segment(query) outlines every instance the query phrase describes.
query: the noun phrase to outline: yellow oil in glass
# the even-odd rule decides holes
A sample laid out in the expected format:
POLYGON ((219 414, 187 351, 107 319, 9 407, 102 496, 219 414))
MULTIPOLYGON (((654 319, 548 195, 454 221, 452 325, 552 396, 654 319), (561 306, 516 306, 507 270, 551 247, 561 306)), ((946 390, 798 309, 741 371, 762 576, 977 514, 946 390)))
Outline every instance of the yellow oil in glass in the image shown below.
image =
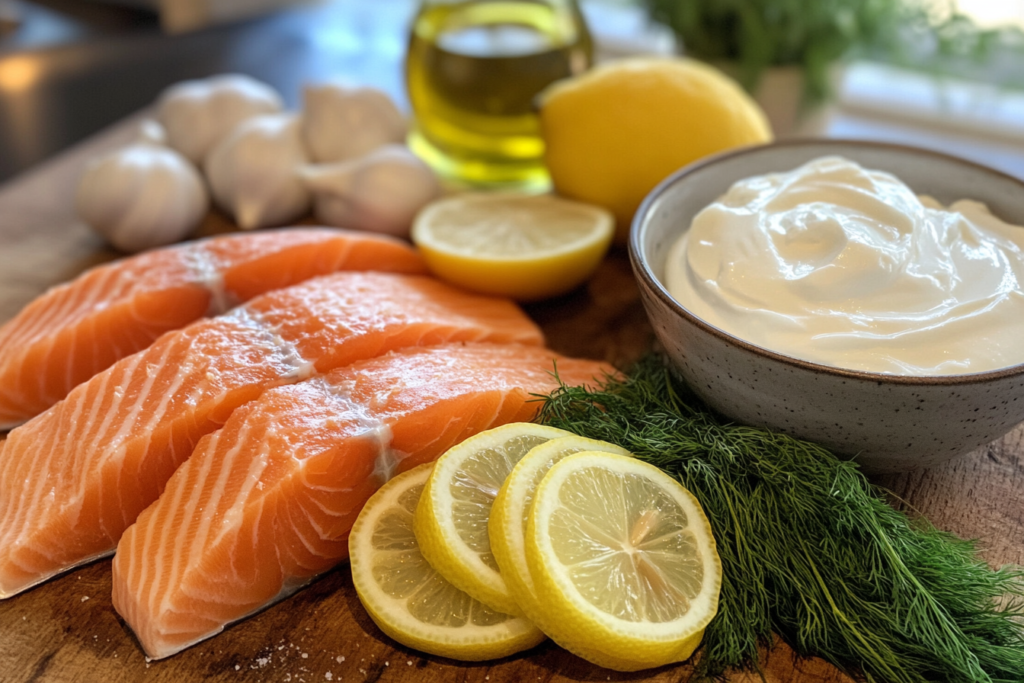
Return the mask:
POLYGON ((542 160, 544 148, 535 107, 535 96, 549 84, 585 70, 592 61, 592 42, 578 8, 572 0, 542 2, 538 0, 478 0, 452 3, 424 3, 413 24, 406 66, 407 85, 415 121, 409 140, 410 147, 444 177, 474 186, 495 186, 543 190, 551 184, 542 160))

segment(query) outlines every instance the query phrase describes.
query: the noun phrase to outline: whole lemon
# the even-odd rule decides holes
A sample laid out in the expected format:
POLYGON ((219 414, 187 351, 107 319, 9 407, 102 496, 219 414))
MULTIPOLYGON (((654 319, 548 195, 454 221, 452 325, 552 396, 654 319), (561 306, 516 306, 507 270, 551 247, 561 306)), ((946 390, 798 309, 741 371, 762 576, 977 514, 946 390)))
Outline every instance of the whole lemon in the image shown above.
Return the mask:
POLYGON ((634 213, 645 196, 670 173, 705 156, 737 147, 768 142, 773 138, 765 113, 739 85, 721 72, 701 62, 683 58, 630 58, 605 64, 577 77, 557 82, 542 93, 540 101, 540 125, 546 148, 546 160, 556 191, 566 197, 603 206, 616 215, 616 241, 625 242, 634 213))

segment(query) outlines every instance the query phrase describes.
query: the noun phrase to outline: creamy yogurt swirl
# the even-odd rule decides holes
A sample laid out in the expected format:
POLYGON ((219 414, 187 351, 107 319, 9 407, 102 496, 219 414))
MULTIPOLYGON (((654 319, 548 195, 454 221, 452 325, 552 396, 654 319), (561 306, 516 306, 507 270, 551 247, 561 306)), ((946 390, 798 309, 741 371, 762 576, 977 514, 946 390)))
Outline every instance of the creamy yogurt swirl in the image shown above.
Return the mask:
POLYGON ((841 157, 823 157, 790 172, 757 176, 739 182, 695 217, 691 227, 670 250, 666 267, 666 284, 673 297, 706 322, 748 342, 791 357, 852 370, 907 375, 946 375, 988 371, 1024 362, 1024 229, 999 220, 981 203, 961 199, 945 209, 930 197, 920 197, 891 174, 866 169, 841 157))

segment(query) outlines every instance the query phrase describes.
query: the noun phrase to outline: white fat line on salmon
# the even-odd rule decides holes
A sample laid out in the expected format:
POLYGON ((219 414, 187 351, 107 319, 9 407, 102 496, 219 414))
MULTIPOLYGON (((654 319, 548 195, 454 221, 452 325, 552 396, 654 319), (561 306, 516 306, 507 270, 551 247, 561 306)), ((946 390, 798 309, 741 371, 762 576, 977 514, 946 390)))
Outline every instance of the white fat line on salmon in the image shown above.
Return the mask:
POLYGON ((368 406, 355 401, 350 395, 355 382, 350 380, 336 384, 324 380, 321 385, 331 397, 342 404, 343 409, 340 415, 347 421, 353 422, 361 429, 357 438, 369 438, 375 443, 377 454, 372 475, 383 485, 395 475, 398 464, 406 457, 406 453, 391 448, 393 433, 390 426, 377 417, 370 414, 368 406))
POLYGON ((219 320, 232 321, 259 332, 261 337, 265 340, 266 347, 275 352, 279 355, 282 363, 293 368, 280 378, 287 381, 300 381, 314 376, 316 373, 313 361, 303 358, 295 344, 283 338, 278 332, 276 327, 264 320, 261 315, 244 306, 240 306, 221 316, 219 320))
POLYGON ((223 271, 219 269, 216 260, 207 249, 205 244, 202 242, 182 248, 181 257, 183 262, 190 271, 196 283, 201 285, 210 292, 211 298, 207 313, 208 317, 221 314, 238 305, 239 301, 230 293, 226 290, 223 271))

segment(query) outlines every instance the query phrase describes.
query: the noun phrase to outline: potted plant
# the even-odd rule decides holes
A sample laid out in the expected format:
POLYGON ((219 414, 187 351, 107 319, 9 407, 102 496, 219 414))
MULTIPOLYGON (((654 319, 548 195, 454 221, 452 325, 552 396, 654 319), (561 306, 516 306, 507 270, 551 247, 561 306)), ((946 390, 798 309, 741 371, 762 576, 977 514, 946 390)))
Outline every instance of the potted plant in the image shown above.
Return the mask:
POLYGON ((1020 31, 1012 29, 981 30, 968 18, 956 12, 952 3, 923 0, 642 0, 651 18, 670 27, 687 55, 716 64, 735 78, 762 103, 777 130, 793 123, 799 110, 820 104, 828 98, 836 65, 853 56, 870 57, 943 72, 963 72, 966 63, 988 62, 996 53, 1020 52, 1020 31))

